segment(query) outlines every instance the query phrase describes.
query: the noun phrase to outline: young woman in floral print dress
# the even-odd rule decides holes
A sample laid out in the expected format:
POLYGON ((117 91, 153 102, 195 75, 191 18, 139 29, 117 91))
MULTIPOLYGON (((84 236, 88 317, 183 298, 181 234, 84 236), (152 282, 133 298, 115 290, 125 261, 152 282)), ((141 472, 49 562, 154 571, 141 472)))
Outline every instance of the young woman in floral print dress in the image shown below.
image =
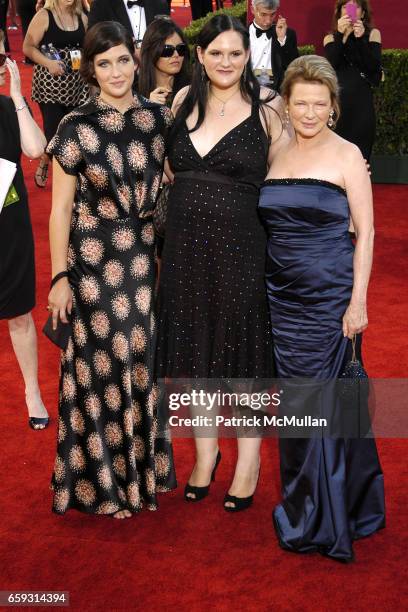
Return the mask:
POLYGON ((134 74, 133 42, 123 27, 114 22, 96 24, 86 35, 81 70, 87 82, 100 86, 100 95, 64 118, 48 150, 54 157, 53 203, 50 222, 50 234, 53 286, 49 295, 49 308, 53 313, 54 325, 69 318, 72 325, 72 335, 62 357, 59 409, 58 447, 52 484, 54 491, 53 510, 60 514, 72 507, 88 513, 110 514, 123 519, 145 506, 153 511, 157 506, 156 492, 175 488, 175 482, 170 445, 166 439, 157 437, 157 413, 158 391, 152 376, 155 328, 152 300, 155 278, 154 253, 154 235, 151 217, 162 174, 166 131, 171 122, 170 110, 131 94, 134 74))

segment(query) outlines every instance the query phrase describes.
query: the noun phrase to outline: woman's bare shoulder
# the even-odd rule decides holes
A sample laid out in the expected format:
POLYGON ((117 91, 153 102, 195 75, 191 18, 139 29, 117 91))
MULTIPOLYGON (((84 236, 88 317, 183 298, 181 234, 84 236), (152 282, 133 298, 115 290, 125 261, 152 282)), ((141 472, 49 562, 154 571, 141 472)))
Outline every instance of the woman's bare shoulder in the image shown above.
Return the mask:
POLYGON ((189 92, 190 86, 186 86, 184 87, 178 91, 174 98, 171 109, 173 113, 173 115, 175 115, 189 92))
POLYGON ((375 28, 371 30, 369 37, 369 41, 372 42, 381 43, 381 34, 379 30, 375 28))

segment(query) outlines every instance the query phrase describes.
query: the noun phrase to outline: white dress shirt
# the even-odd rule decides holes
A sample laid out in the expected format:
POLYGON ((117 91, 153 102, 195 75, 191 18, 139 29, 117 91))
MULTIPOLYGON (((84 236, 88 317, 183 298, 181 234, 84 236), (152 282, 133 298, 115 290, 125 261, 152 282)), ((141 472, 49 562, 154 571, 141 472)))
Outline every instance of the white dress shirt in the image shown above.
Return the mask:
POLYGON ((140 41, 143 39, 146 29, 146 24, 145 9, 141 7, 137 6, 133 6, 132 8, 128 8, 127 4, 127 0, 123 0, 132 28, 135 41, 140 41))
POLYGON ((255 27, 252 23, 249 28, 251 54, 252 70, 268 70, 272 69, 272 39, 267 37, 266 32, 259 37, 256 36, 256 31, 255 27))
MULTIPOLYGON (((253 23, 249 26, 250 42, 251 54, 252 70, 267 70, 272 69, 272 39, 267 37, 266 32, 259 37, 256 36, 256 29, 253 23)), ((279 44, 283 47, 286 42, 286 35, 282 42, 278 39, 279 44)))

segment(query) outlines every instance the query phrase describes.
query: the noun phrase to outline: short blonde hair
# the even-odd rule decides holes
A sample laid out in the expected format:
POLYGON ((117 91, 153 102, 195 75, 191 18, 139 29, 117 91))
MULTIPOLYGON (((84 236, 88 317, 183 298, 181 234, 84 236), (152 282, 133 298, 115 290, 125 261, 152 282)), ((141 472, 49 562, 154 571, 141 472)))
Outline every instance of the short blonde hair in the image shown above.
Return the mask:
MULTIPOLYGON (((58 8, 58 0, 46 0, 44 4, 44 9, 55 10, 53 9, 58 8)), ((74 12, 78 15, 81 15, 83 11, 82 0, 75 0, 74 8, 74 12)))
POLYGON ((340 116, 339 85, 335 71, 327 59, 323 57, 315 55, 304 55, 295 59, 287 68, 281 88, 281 95, 287 102, 290 98, 293 86, 296 82, 314 82, 326 85, 329 90, 334 113, 333 121, 334 127, 340 116))

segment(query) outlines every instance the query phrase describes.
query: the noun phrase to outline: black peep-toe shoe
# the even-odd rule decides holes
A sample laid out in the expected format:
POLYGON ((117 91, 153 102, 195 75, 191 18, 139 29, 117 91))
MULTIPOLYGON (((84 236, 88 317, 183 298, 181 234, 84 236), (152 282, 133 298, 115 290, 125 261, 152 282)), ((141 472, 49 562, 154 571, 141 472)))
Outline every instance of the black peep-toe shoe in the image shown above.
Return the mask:
POLYGON ((29 417, 29 425, 32 429, 37 431, 46 429, 48 427, 49 423, 49 417, 42 418, 38 417, 29 417))
POLYGON ((210 483, 206 486, 199 487, 191 485, 188 483, 186 484, 184 492, 184 497, 186 501, 191 502, 196 502, 200 501, 206 497, 209 493, 210 487, 211 482, 215 481, 215 477, 216 471, 221 459, 221 455, 220 451, 218 451, 215 464, 211 475, 211 479, 210 483), (194 495, 195 497, 188 496, 189 493, 194 495))
MULTIPOLYGON (((242 511, 247 509, 253 504, 254 494, 243 498, 234 496, 227 493, 224 499, 224 510, 228 512, 237 512, 242 511), (225 504, 229 502, 234 504, 234 506, 226 506, 225 504)), ((259 480, 260 469, 258 473, 257 483, 256 488, 259 480)))

